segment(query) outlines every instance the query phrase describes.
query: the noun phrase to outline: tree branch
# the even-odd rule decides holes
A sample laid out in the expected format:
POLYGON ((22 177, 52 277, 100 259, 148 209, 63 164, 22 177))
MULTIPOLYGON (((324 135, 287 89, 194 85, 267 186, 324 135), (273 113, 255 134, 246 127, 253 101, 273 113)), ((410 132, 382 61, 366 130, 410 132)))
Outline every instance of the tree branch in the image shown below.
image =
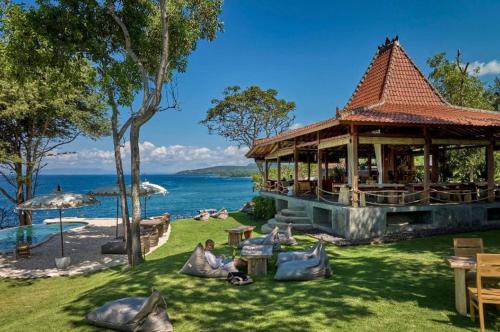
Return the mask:
POLYGON ((14 204, 16 204, 16 202, 15 198, 8 193, 4 188, 0 187, 0 193, 1 193, 10 201, 14 204))
POLYGON ((108 12, 121 29, 125 42, 125 48, 127 53, 130 57, 138 66, 142 76, 144 93, 143 98, 143 105, 147 102, 149 95, 149 79, 147 71, 133 49, 130 34, 126 26, 123 22, 118 16, 115 11, 114 0, 107 0, 107 4, 108 12))

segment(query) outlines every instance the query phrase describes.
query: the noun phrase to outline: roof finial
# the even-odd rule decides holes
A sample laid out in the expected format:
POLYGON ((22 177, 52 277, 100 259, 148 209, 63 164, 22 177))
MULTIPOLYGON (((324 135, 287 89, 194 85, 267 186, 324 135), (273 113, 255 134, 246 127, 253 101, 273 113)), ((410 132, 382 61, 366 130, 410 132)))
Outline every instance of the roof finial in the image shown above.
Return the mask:
POLYGON ((393 40, 393 43, 398 46, 399 46, 399 37, 400 36, 396 35, 393 40))
POLYGON ((388 36, 387 38, 386 36, 385 43, 386 46, 390 44, 391 42, 391 41, 388 36))

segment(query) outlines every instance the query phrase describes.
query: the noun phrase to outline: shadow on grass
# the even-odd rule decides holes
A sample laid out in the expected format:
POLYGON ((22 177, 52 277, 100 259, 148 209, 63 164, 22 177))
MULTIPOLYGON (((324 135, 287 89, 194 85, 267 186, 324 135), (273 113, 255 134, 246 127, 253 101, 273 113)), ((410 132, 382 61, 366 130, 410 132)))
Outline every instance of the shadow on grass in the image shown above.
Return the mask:
MULTIPOLYGON (((477 325, 465 317, 452 313, 454 306, 454 297, 452 271, 443 263, 442 257, 450 254, 451 237, 435 237, 431 239, 420 239, 373 247, 368 246, 340 249, 333 246, 327 246, 334 274, 332 278, 305 282, 276 282, 272 279, 276 268, 271 267, 268 276, 256 279, 254 284, 242 287, 231 286, 223 280, 205 279, 182 275, 177 272, 184 264, 196 244, 204 239, 205 233, 190 234, 189 241, 181 240, 175 232, 187 232, 190 228, 174 225, 171 239, 157 254, 140 266, 127 272, 117 273, 112 281, 83 293, 75 300, 63 308, 74 317, 84 317, 86 313, 108 301, 126 296, 148 296, 151 287, 157 288, 166 298, 169 307, 168 312, 177 331, 234 331, 238 330, 265 331, 312 331, 327 328, 331 329, 344 328, 348 323, 378 314, 378 305, 389 304, 397 308, 398 303, 412 302, 423 308, 448 313, 442 320, 430 319, 435 322, 449 326, 450 322, 457 327, 477 329, 477 325)), ((237 222, 258 226, 260 223, 243 214, 232 214, 237 222)), ((306 237, 300 237, 300 247, 311 245, 316 240, 306 237)), ((76 329, 87 324, 82 318, 71 322, 76 329)), ((218 253, 230 253, 232 249, 226 245, 219 245, 218 253)), ((218 227, 222 231, 226 223, 204 226, 212 231, 218 227)), ((216 240, 220 244, 225 235, 220 233, 216 240)), ((486 238, 490 236, 477 233, 486 238)))

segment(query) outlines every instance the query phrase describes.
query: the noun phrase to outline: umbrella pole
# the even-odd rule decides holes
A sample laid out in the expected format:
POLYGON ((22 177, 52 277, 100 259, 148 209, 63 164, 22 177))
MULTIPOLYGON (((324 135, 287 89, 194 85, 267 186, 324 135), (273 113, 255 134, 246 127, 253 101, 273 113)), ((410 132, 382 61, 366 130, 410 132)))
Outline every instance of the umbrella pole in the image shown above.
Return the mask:
POLYGON ((119 207, 119 199, 117 195, 116 202, 116 223, 115 238, 118 239, 118 223, 119 207))
POLYGON ((144 219, 146 219, 147 213, 147 196, 144 196, 144 219))
POLYGON ((62 219, 62 209, 59 209, 60 225, 60 232, 61 250, 61 257, 64 257, 63 238, 63 234, 62 219))

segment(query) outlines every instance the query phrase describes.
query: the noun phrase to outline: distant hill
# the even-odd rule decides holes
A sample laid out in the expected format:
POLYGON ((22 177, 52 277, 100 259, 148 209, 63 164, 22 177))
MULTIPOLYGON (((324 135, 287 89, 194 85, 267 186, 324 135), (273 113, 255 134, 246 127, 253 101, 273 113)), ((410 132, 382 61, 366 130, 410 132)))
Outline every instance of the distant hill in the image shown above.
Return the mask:
POLYGON ((235 177, 248 177, 253 175, 258 172, 258 170, 255 164, 250 164, 245 166, 216 166, 205 168, 181 171, 175 174, 179 175, 213 175, 235 177))

